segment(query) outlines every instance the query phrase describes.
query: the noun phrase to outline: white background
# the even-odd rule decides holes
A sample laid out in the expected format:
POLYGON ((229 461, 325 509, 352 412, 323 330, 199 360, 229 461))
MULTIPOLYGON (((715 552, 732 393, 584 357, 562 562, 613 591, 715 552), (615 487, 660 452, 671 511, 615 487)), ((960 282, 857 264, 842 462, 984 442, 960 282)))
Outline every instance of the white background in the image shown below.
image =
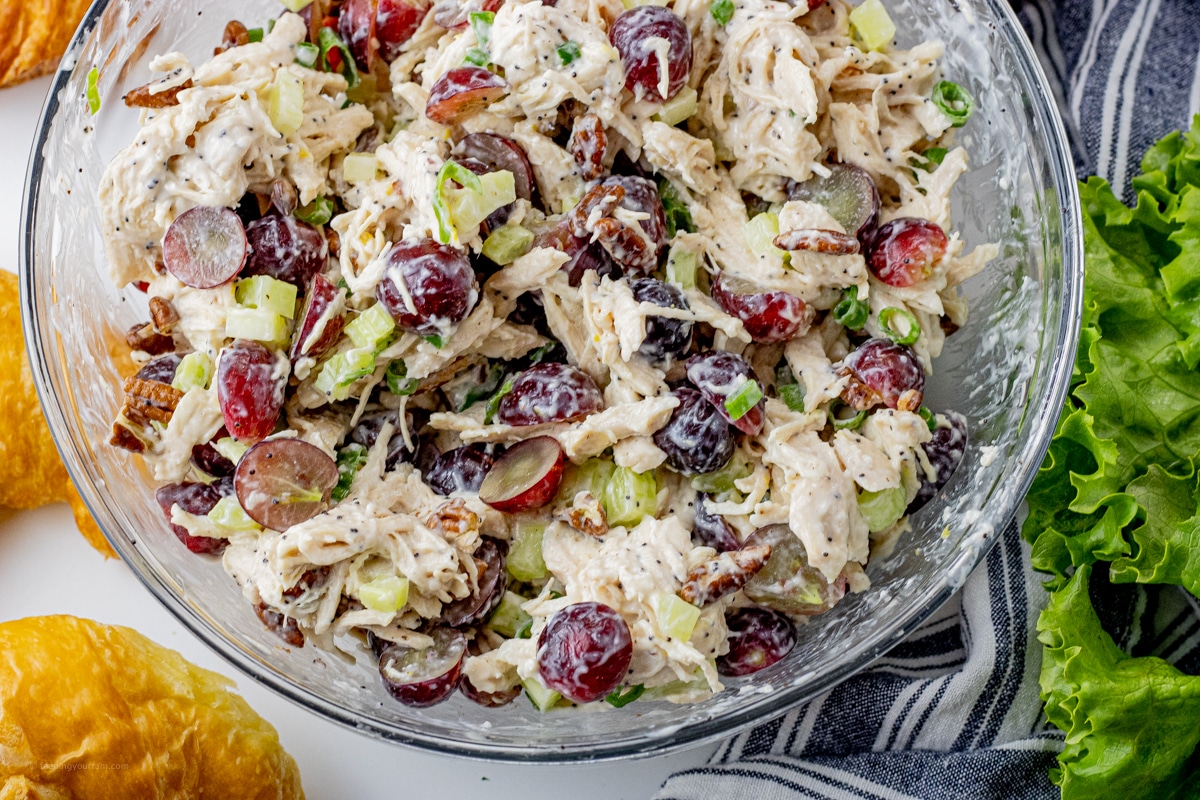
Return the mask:
MULTIPOLYGON (((246 700, 279 731, 283 744, 299 763, 307 796, 312 800, 399 797, 451 799, 480 797, 489 800, 628 800, 651 797, 669 773, 703 763, 713 747, 709 746, 666 757, 627 763, 572 767, 537 767, 500 765, 430 755, 373 740, 329 723, 279 697, 228 666, 176 622, 141 585, 122 561, 105 560, 78 535, 68 507, 61 504, 29 512, 0 511, 0 621, 45 614, 70 614, 134 628, 199 665, 233 677, 246 700)), ((17 272, 20 217, 26 163, 44 96, 50 84, 46 78, 0 92, 0 268, 17 272)))

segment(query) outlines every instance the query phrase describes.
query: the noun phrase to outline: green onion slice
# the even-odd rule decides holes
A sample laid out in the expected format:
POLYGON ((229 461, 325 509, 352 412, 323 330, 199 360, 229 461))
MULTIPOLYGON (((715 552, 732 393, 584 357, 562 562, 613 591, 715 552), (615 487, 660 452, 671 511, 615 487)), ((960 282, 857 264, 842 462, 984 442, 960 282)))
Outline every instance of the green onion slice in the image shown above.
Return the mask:
POLYGON ((581 57, 581 50, 579 44, 571 39, 555 49, 563 66, 568 65, 581 57))
POLYGON ((830 404, 827 411, 828 419, 835 429, 840 430, 857 430, 863 423, 867 416, 867 411, 859 411, 854 417, 844 417, 840 416, 840 412, 847 407, 840 399, 834 399, 830 404))
POLYGON ((393 394, 399 396, 408 396, 413 394, 420 382, 414 378, 408 378, 406 366, 402 360, 394 360, 388 366, 385 372, 384 379, 389 391, 393 394))
POLYGON ((616 708, 621 708, 633 702, 643 695, 645 689, 644 685, 639 684, 623 690, 619 689, 614 691, 605 698, 606 702, 616 708))
MULTIPOLYGON (((301 42, 296 45, 296 62, 302 66, 310 68, 314 67, 321 55, 320 48, 308 42, 301 42)), ((261 29, 258 29, 259 35, 259 41, 261 41, 262 34, 261 29)))
POLYGON ((332 29, 327 27, 320 27, 318 37, 322 69, 329 70, 328 54, 330 50, 338 50, 341 56, 342 63, 341 74, 346 78, 349 90, 355 88, 359 83, 359 76, 355 61, 348 47, 332 29))
POLYGON ((725 399, 724 405, 731 418, 736 421, 750 411, 764 396, 760 386, 755 380, 748 380, 725 399))
POLYGON ((491 424, 498 410, 500 403, 504 396, 511 392, 515 383, 517 376, 508 377, 488 402, 486 406, 484 424, 491 424))
POLYGON ((834 320, 848 329, 858 331, 864 327, 869 317, 869 308, 868 304, 858 299, 858 286, 854 285, 849 287, 844 291, 843 298, 833 309, 834 320))
POLYGON ((97 67, 92 67, 87 74, 86 89, 86 96, 88 103, 90 114, 94 115, 99 111, 101 104, 98 88, 98 81, 99 73, 97 67))
POLYGON ((450 210, 444 195, 444 188, 447 181, 452 181, 478 194, 482 194, 483 188, 479 177, 458 162, 450 160, 445 162, 437 174, 433 202, 433 209, 438 225, 438 241, 444 244, 452 243, 458 236, 453 224, 450 210))
POLYGON ((336 460, 339 476, 338 482, 330 495, 335 502, 340 502, 348 495, 355 476, 366 462, 368 457, 367 447, 357 443, 350 443, 338 451, 336 460))
POLYGON ((665 215, 668 239, 673 238, 677 231, 695 232, 696 228, 688 208, 684 203, 678 191, 670 181, 661 176, 656 180, 665 215))
POLYGON ((805 390, 803 385, 798 383, 791 383, 782 385, 777 387, 780 397, 791 411, 798 412, 803 412, 805 409, 805 390))
POLYGON ((475 35, 479 48, 486 50, 490 43, 490 35, 495 16, 494 12, 486 11, 471 12, 468 17, 470 25, 475 35))
POLYGON ((928 429, 932 432, 937 429, 937 421, 932 411, 923 405, 919 407, 918 412, 919 416, 926 422, 928 429))
POLYGON ((941 81, 935 86, 931 96, 931 102, 951 120, 953 127, 962 127, 972 115, 974 108, 974 101, 969 92, 959 84, 949 81, 941 81))
POLYGON ((903 345, 910 345, 916 342, 921 335, 922 330, 915 316, 906 310, 894 307, 887 307, 879 313, 879 325, 886 336, 893 342, 903 345), (896 316, 907 322, 906 331, 902 332, 893 325, 893 320, 896 316))
POLYGON ((264 32, 263 28, 255 28, 247 30, 248 37, 248 41, 252 43, 262 41, 264 36, 264 32))
POLYGON ((491 61, 490 54, 485 50, 478 48, 469 48, 464 57, 464 63, 468 63, 480 67, 486 67, 491 61))

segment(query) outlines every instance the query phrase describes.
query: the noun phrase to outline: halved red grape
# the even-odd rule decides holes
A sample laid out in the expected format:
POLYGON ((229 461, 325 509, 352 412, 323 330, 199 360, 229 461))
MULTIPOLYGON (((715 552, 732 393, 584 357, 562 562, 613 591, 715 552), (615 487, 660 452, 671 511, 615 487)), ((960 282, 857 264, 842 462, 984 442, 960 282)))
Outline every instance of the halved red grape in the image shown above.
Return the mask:
POLYGON ((440 495, 447 496, 455 492, 478 493, 486 475, 495 462, 486 445, 476 443, 459 447, 437 456, 424 475, 425 482, 440 495))
POLYGON ((248 246, 246 232, 238 215, 231 209, 198 206, 182 213, 170 225, 163 240, 163 264, 169 272, 187 286, 204 289, 216 287, 229 281, 240 272, 247 258, 248 246))
POLYGON ((339 479, 336 462, 320 448, 298 439, 276 439, 261 442, 250 448, 239 461, 234 479, 238 500, 247 515, 266 528, 283 532, 323 512, 329 507, 331 494, 339 479))
POLYGON ((711 512, 706 505, 712 500, 709 494, 702 493, 697 495, 694 507, 695 512, 693 530, 693 534, 702 545, 714 548, 719 552, 726 552, 740 549, 741 545, 734 534, 730 525, 719 515, 711 512))
POLYGON ((246 443, 253 443, 261 440, 274 431, 283 404, 287 375, 280 367, 276 354, 259 343, 246 340, 236 340, 233 344, 221 350, 218 359, 216 379, 219 403, 224 417, 225 426, 235 440, 246 443))
POLYGON ((562 448, 556 440, 548 436, 539 436, 521 442, 508 449, 495 463, 482 482, 479 492, 481 500, 502 512, 513 513, 540 508, 552 500, 562 480, 565 458, 562 448))
POLYGON ((520 684, 516 684, 512 687, 494 692, 484 692, 476 688, 464 672, 460 678, 458 688, 464 697, 479 705, 490 708, 498 708, 509 704, 521 694, 522 688, 520 684))
POLYGON ((908 347, 881 338, 872 338, 862 344, 844 359, 843 364, 859 382, 848 387, 843 393, 843 400, 856 409, 866 410, 881 402, 889 408, 915 411, 922 402, 925 383, 925 372, 916 354, 908 347))
POLYGON ((743 590, 747 597, 755 602, 790 615, 814 616, 829 611, 845 594, 845 579, 840 577, 831 585, 820 571, 810 565, 805 546, 786 524, 775 524, 758 529, 745 541, 745 546, 770 545, 771 555, 760 571, 744 585, 743 590))
POLYGON ((302 311, 299 317, 300 322, 293 337, 290 354, 293 360, 303 357, 319 358, 337 341, 345 324, 345 314, 331 315, 330 308, 337 302, 341 289, 321 275, 316 273, 308 287, 302 311), (317 327, 325 316, 324 325, 319 334, 313 337, 317 327))
POLYGON ((426 116, 432 121, 448 125, 455 124, 504 97, 509 92, 509 84, 503 78, 481 67, 471 66, 461 66, 449 70, 434 83, 425 109, 426 116))
POLYGON ((590 703, 605 697, 622 682, 632 658, 632 639, 627 623, 615 610, 601 603, 585 602, 567 606, 553 615, 538 638, 537 659, 540 676, 547 686, 575 703, 590 703))
MULTIPOLYGON (((646 316, 645 321, 645 337, 638 351, 655 362, 668 364, 685 353, 691 344, 693 325, 691 321, 659 316, 646 316)), ((653 278, 639 278, 630 284, 634 299, 640 302, 648 302, 661 307, 686 310, 690 308, 686 297, 678 287, 653 278)))
MULTIPOLYGON (((170 522, 173 505, 178 505, 185 512, 196 515, 206 515, 217 503, 222 496, 215 485, 195 482, 184 482, 160 486, 155 493, 155 498, 170 522)), ((191 553, 220 555, 228 544, 227 540, 223 539, 190 535, 186 529, 179 525, 170 523, 172 531, 191 553)))
POLYGON ((492 133, 474 133, 466 136, 454 146, 454 154, 474 159, 487 166, 493 171, 507 170, 513 174, 516 194, 518 198, 532 201, 535 185, 532 166, 523 148, 516 142, 506 137, 492 133))
POLYGON ((735 437, 732 428, 714 406, 697 391, 686 387, 679 387, 672 392, 679 402, 667 424, 654 434, 654 443, 666 454, 668 466, 688 476, 718 471, 728 463, 735 449, 735 437))
POLYGON ((609 30, 610 41, 619 52, 626 74, 625 87, 637 97, 662 102, 673 98, 686 84, 692 65, 692 44, 689 29, 676 14, 662 6, 646 5, 632 8, 620 14, 613 22, 609 30), (650 46, 647 40, 655 37, 664 39, 670 44, 663 64, 658 51, 650 46), (667 74, 666 87, 662 86, 661 71, 664 67, 667 74))
POLYGON ((795 626, 786 616, 778 612, 760 608, 740 608, 729 613, 726 620, 729 633, 729 652, 717 658, 717 667, 720 674, 733 677, 748 675, 778 663, 794 648, 796 641, 795 626))
POLYGON ((483 537, 473 555, 477 562, 482 562, 483 566, 479 572, 476 591, 470 595, 444 606, 441 620, 453 628, 463 628, 479 623, 490 615, 500 603, 507 586, 506 556, 508 545, 490 537, 483 537))
POLYGON ((920 218, 898 218, 882 226, 869 237, 866 250, 866 261, 871 272, 885 284, 898 287, 908 287, 928 278, 936 265, 945 254, 948 241, 944 231, 935 223, 920 218))
POLYGON ((385 648, 380 658, 379 669, 384 686, 395 699, 404 704, 415 707, 428 707, 444 701, 452 695, 457 687, 462 665, 467 649, 467 639, 463 633, 447 628, 438 628, 429 633, 434 641, 430 647, 419 650, 395 642, 385 648))
POLYGON ((829 165, 830 174, 827 178, 815 174, 807 180, 790 186, 788 199, 817 203, 824 207, 851 237, 863 237, 874 229, 878 220, 880 201, 878 191, 873 180, 865 170, 850 164, 839 163, 829 165))
POLYGON ((761 400, 735 421, 725 406, 726 399, 747 382, 757 380, 750 364, 740 356, 726 351, 715 350, 693 356, 687 361, 687 379, 713 404, 724 418, 744 433, 756 436, 763 428, 765 417, 765 399, 761 400))
POLYGON ((375 25, 375 35, 378 41, 379 55, 389 63, 398 56, 403 45, 411 39, 423 21, 430 8, 430 3, 425 0, 379 0, 376 12, 375 25))
POLYGON ((325 262, 325 240, 318 229, 291 216, 270 215, 249 224, 245 230, 251 249, 243 275, 266 275, 292 284, 302 290, 317 272, 321 270, 325 262))
POLYGON ((383 278, 377 286, 377 296, 401 329, 422 335, 445 334, 445 329, 462 321, 472 309, 478 297, 476 276, 466 255, 457 249, 428 238, 402 240, 394 244, 388 254, 383 278))
POLYGON ((968 440, 967 422, 965 416, 953 411, 942 412, 948 422, 932 432, 932 438, 922 446, 931 464, 936 472, 936 480, 929 481, 922 468, 917 470, 922 481, 919 490, 905 512, 911 514, 926 504, 949 480, 962 461, 968 440))
MULTIPOLYGON (((504 0, 442 0, 434 5, 433 11, 435 23, 444 28, 455 30, 465 28, 469 21, 469 14, 473 12, 486 11, 498 11, 504 0)), ((548 2, 543 5, 553 6, 555 2, 548 2)))
POLYGON ((741 320, 747 332, 755 342, 764 343, 783 342, 800 335, 807 331, 815 317, 815 311, 807 306, 803 300, 787 292, 775 290, 762 290, 742 280, 719 273, 712 279, 711 296, 725 312, 741 320))
POLYGON ((376 37, 376 16, 375 5, 378 0, 347 0, 343 3, 338 20, 338 33, 350 50, 359 69, 365 72, 370 72, 378 44, 376 37))
POLYGON ((542 363, 534 366, 522 373, 515 381, 510 392, 501 399, 495 419, 502 424, 521 426, 553 422, 570 422, 584 418, 603 409, 603 396, 592 378, 575 367, 559 363, 542 363))
POLYGON ((143 365, 136 374, 138 379, 158 382, 170 385, 174 379, 175 373, 183 358, 176 353, 169 353, 157 357, 143 365))

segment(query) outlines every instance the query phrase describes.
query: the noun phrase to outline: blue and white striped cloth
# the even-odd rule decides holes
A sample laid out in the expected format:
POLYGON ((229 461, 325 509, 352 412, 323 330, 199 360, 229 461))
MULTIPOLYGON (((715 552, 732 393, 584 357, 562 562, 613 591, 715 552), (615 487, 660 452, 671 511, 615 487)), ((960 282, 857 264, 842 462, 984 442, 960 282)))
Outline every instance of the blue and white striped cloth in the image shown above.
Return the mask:
MULTIPOLYGON (((1014 524, 1010 526, 987 560, 956 597, 906 640, 864 672, 810 703, 723 743, 706 766, 670 776, 655 800, 1030 800, 1060 796, 1047 777, 1063 736, 1045 721, 1039 697, 1041 650, 1034 627, 1046 596, 1014 524)), ((1187 128, 1200 106, 1200 0, 1013 0, 1054 89, 1073 144, 1078 174, 1104 176, 1130 201, 1129 184, 1147 147, 1170 131, 1187 128)), ((1158 655, 1194 675, 1200 670, 1200 604, 1176 587, 1109 586, 1100 567, 1093 582, 1101 588, 1097 611, 1119 645, 1136 656, 1158 655)))

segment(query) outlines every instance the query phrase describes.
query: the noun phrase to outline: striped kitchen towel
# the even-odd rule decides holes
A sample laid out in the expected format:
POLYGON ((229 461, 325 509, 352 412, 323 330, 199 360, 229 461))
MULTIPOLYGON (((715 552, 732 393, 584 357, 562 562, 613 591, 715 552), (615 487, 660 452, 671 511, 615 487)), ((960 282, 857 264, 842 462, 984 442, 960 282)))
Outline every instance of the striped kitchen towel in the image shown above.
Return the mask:
MULTIPOLYGON (((1038 695, 1041 650, 1034 627, 1046 597, 1014 523, 959 594, 911 636, 868 669, 816 700, 721 744, 706 766, 672 775, 655 800, 782 800, 863 798, 867 800, 1030 800, 1060 796, 1048 777, 1063 735, 1046 722, 1038 695)), ((1131 202, 1130 182, 1147 147, 1169 132, 1187 128, 1192 115, 1200 111, 1200 0, 1013 0, 1053 87, 1072 143, 1079 175, 1101 175, 1131 202)), ((1100 564, 1093 579, 1097 612, 1117 643, 1135 656, 1158 655, 1194 675, 1200 670, 1200 606, 1179 588, 1108 584, 1100 564)))

